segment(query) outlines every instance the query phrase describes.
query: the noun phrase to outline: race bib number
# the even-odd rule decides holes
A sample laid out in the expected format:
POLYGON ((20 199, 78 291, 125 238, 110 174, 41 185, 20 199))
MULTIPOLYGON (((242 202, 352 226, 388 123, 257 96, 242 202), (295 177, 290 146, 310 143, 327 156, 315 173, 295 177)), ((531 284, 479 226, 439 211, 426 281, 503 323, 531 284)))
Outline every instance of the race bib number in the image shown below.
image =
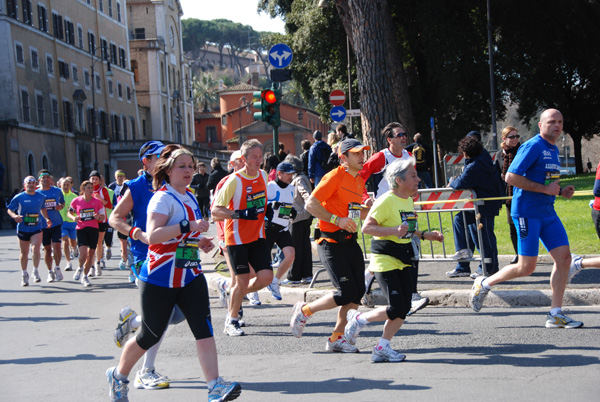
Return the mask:
POLYGON ((47 198, 45 201, 44 206, 47 210, 54 210, 57 204, 56 200, 51 198, 47 198))
POLYGON ((25 214, 24 219, 23 217, 23 222, 25 225, 26 226, 37 226, 39 222, 39 214, 33 214, 29 213, 31 214, 25 214))
POLYGON ((278 217, 282 219, 288 220, 292 218, 291 217, 292 204, 283 204, 279 207, 278 212, 278 217))
POLYGON ((85 208, 80 211, 80 220, 84 222, 90 221, 94 219, 94 214, 95 212, 93 208, 85 208))
POLYGON ((175 267, 183 269, 191 269, 199 267, 200 263, 199 252, 199 239, 195 238, 188 238, 180 242, 176 250, 175 267))
POLYGON ((408 232, 401 238, 406 239, 411 239, 414 233, 417 229, 417 217, 415 213, 413 212, 400 212, 400 217, 401 215, 402 222, 408 224, 408 232))
POLYGON ((558 171, 547 171, 545 176, 545 180, 544 184, 547 185, 559 179, 560 179, 560 172, 558 171))
POLYGON ((246 199, 246 208, 250 208, 255 207, 257 214, 263 213, 265 210, 266 200, 266 196, 265 191, 261 191, 256 193, 251 194, 247 194, 246 199))
POLYGON ((350 202, 348 205, 348 218, 352 219, 357 225, 357 226, 360 225, 360 216, 362 209, 361 204, 359 203, 350 202))

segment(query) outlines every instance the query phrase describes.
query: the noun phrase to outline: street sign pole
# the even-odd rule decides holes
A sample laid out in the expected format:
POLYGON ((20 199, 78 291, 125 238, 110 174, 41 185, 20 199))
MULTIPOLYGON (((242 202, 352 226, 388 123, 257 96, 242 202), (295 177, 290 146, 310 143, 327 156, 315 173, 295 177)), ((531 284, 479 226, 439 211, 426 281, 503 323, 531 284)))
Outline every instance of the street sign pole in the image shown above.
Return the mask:
POLYGON ((435 128, 435 122, 434 117, 431 117, 430 120, 431 132, 431 136, 433 143, 433 147, 434 167, 435 187, 439 189, 438 174, 437 147, 436 143, 435 128))

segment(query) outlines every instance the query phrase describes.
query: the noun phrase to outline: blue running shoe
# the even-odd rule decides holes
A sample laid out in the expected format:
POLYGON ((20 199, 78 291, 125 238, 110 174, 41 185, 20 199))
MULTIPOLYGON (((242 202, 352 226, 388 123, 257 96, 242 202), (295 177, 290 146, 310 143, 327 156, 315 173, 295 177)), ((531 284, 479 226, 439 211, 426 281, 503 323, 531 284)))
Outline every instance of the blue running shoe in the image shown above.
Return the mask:
POLYGON ((220 376, 217 380, 217 384, 210 390, 209 389, 208 400, 210 402, 220 402, 231 401, 238 398, 240 396, 242 388, 241 385, 235 382, 225 382, 220 376))
POLYGON ((109 394, 111 402, 129 402, 128 395, 128 387, 129 381, 123 381, 117 380, 114 376, 115 370, 116 372, 116 367, 110 367, 106 372, 108 382, 110 386, 109 394))

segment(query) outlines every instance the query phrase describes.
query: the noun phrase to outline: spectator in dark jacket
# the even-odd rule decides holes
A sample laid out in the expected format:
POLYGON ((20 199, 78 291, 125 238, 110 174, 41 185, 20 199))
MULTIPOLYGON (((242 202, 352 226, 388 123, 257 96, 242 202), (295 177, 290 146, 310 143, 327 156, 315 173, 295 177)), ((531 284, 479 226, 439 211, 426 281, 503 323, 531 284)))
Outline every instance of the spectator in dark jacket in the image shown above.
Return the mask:
POLYGON ((308 176, 311 182, 316 186, 317 186, 321 179, 327 172, 326 167, 328 159, 332 151, 330 146, 322 140, 322 133, 318 130, 313 133, 313 137, 315 141, 312 145, 309 151, 309 157, 308 176))
POLYGON ((213 192, 220 180, 224 177, 228 175, 228 172, 223 169, 220 162, 218 158, 214 157, 211 161, 211 166, 212 170, 208 178, 207 187, 209 191, 213 192))
POLYGON ((310 141, 308 140, 304 140, 301 142, 301 146, 303 150, 303 152, 300 157, 301 160, 303 164, 303 169, 302 171, 308 179, 308 170, 309 156, 309 152, 311 145, 310 141))
POLYGON ((207 219, 209 216, 210 192, 207 186, 209 176, 206 172, 206 167, 203 161, 198 164, 198 170, 196 174, 194 174, 190 187, 194 190, 196 198, 200 207, 201 213, 203 218, 207 219))
MULTIPOLYGON (((506 173, 516 154, 521 144, 519 140, 520 137, 516 128, 511 126, 506 126, 502 132, 502 137, 503 141, 501 145, 502 159, 502 180, 504 181, 506 173)), ((516 228, 511 213, 511 198, 506 201, 507 218, 510 230, 510 235, 512 244, 515 251, 515 257, 511 262, 511 264, 518 263, 518 242, 516 228)), ((507 183, 506 184, 506 195, 512 197, 513 193, 513 186, 507 183)))
MULTIPOLYGON (((494 232, 494 217, 498 215, 503 201, 485 201, 483 205, 479 206, 480 220, 482 225, 481 232, 483 245, 479 244, 477 233, 475 214, 471 212, 465 212, 466 228, 463 219, 463 213, 458 214, 454 217, 453 228, 455 245, 457 252, 450 258, 458 260, 465 260, 471 257, 475 247, 483 251, 484 257, 492 262, 484 264, 488 276, 498 271, 498 255, 496 239, 494 232), (466 240, 469 234, 472 241, 466 240)), ((478 198, 499 197, 503 196, 503 188, 499 172, 493 164, 489 155, 484 149, 482 143, 473 136, 467 136, 460 141, 458 150, 465 156, 465 167, 461 175, 450 182, 449 186, 457 190, 466 189, 472 189, 478 198)), ((446 273, 450 277, 470 276, 469 261, 459 261, 455 269, 446 273)), ((480 275, 482 270, 481 266, 471 277, 476 277, 480 275)))

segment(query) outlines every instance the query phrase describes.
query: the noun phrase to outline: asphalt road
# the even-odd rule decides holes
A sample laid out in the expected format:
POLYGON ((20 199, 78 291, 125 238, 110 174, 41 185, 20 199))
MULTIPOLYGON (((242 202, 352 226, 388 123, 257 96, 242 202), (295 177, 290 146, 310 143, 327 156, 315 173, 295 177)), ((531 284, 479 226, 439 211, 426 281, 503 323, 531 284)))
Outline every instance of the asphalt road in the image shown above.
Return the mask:
MULTIPOLYGON (((246 337, 230 338, 222 333, 225 310, 218 306, 216 294, 211 294, 211 302, 221 375, 243 384, 242 401, 393 401, 400 400, 481 401, 598 400, 600 371, 600 306, 574 306, 569 309, 573 317, 586 323, 583 329, 561 330, 544 328, 547 307, 484 308, 479 315, 464 307, 429 307, 409 318, 391 345, 408 356, 403 363, 372 364, 369 352, 381 334, 382 324, 372 324, 361 333, 357 344, 362 351, 356 355, 325 353, 325 342, 333 326, 335 311, 321 312, 311 318, 301 339, 292 338, 288 327, 292 304, 265 301, 262 306, 245 306, 246 337)), ((0 401, 109 401, 104 371, 117 363, 120 353, 112 338, 119 310, 126 305, 139 309, 138 290, 127 282, 126 273, 118 270, 118 259, 110 260, 102 278, 92 278, 93 288, 85 289, 67 273, 65 282, 47 284, 43 268, 43 282, 23 288, 19 285, 17 238, 2 231, 0 238, 0 373, 4 379, 0 401)), ((206 401, 206 388, 196 356, 194 341, 188 326, 184 323, 170 328, 157 359, 157 370, 173 379, 171 389, 154 391, 131 389, 130 401, 206 401)))

